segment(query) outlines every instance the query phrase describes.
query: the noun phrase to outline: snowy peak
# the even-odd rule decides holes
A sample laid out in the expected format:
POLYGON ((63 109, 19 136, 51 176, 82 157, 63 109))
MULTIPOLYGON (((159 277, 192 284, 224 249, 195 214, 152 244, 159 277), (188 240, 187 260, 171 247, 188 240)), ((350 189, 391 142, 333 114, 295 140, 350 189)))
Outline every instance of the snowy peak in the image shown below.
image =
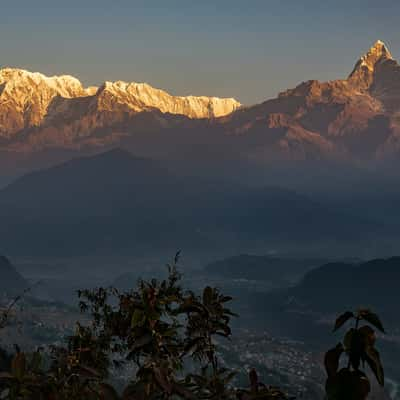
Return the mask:
POLYGON ((5 68, 0 70, 0 84, 15 88, 26 86, 38 88, 45 86, 50 90, 54 90, 57 94, 67 98, 75 97, 86 94, 81 82, 77 79, 69 75, 65 75, 49 77, 37 72, 30 72, 26 70, 13 68, 5 68))
POLYGON ((282 93, 276 98, 251 107, 242 107, 235 99, 199 96, 175 96, 144 83, 118 81, 112 82, 107 81, 98 87, 85 88, 79 80, 68 75, 51 77, 18 69, 7 68, 0 71, 0 150, 27 152, 52 148, 63 149, 93 149, 112 146, 126 146, 143 150, 145 154, 175 154, 176 143, 187 142, 191 152, 199 132, 208 132, 201 140, 209 146, 223 144, 222 154, 226 149, 226 144, 237 146, 242 159, 258 160, 262 163, 265 158, 290 160, 315 159, 365 160, 379 158, 388 153, 400 151, 400 66, 393 58, 387 46, 382 41, 378 41, 359 59, 349 78, 325 82, 308 81, 282 93), (227 138, 231 135, 240 136, 235 144, 227 138))
POLYGON ((380 40, 378 40, 357 62, 352 72, 348 77, 349 82, 356 86, 362 90, 369 89, 372 84, 374 79, 374 75, 378 66, 385 62, 390 61, 394 61, 392 56, 385 43, 380 40))
POLYGON ((384 56, 388 58, 392 58, 392 56, 390 52, 384 42, 380 40, 378 40, 371 49, 371 50, 369 51, 378 53, 382 56, 384 56))
POLYGON ((115 81, 117 82, 105 82, 99 89, 96 95, 100 100, 99 104, 109 106, 117 102, 124 105, 132 110, 139 111, 147 111, 152 109, 156 109, 164 113, 183 115, 192 118, 211 118, 224 116, 233 112, 241 106, 239 102, 232 98, 223 98, 200 96, 174 96, 162 90, 153 87, 145 83, 115 81), (107 101, 102 104, 101 99, 107 95, 108 97, 107 101), (114 101, 110 101, 110 95, 114 101))
POLYGON ((10 139, 16 134, 28 128, 39 126, 43 121, 54 99, 60 97, 69 99, 88 96, 80 81, 73 77, 66 75, 62 76, 48 77, 40 73, 35 72, 33 73, 22 69, 10 68, 5 68, 0 71, 0 137, 10 139))
POLYGON ((199 97, 191 96, 185 97, 173 96, 164 91, 156 89, 145 83, 105 82, 99 88, 95 87, 84 88, 80 81, 72 76, 66 75, 49 77, 37 72, 30 72, 23 69, 11 68, 0 69, 0 138, 11 139, 16 135, 28 129, 40 127, 45 124, 64 121, 66 115, 70 119, 80 120, 84 111, 89 109, 92 115, 86 117, 91 120, 92 129, 96 129, 96 113, 102 113, 107 112, 109 121, 113 121, 113 115, 122 120, 122 115, 130 115, 146 111, 159 111, 163 113, 182 115, 191 118, 211 118, 224 116, 236 110, 242 105, 234 99, 223 99, 212 97, 199 97))
POLYGON ((356 90, 359 93, 365 93, 370 95, 381 103, 385 112, 398 112, 400 108, 400 66, 397 61, 393 58, 387 47, 383 42, 378 40, 365 55, 360 58, 348 79, 349 87, 356 90))
POLYGON ((380 40, 378 40, 370 49, 366 54, 361 57, 361 60, 363 64, 370 68, 373 68, 376 63, 382 59, 393 59, 393 58, 385 43, 380 40))
POLYGON ((355 67, 353 72, 358 69, 364 67, 372 71, 373 71, 377 63, 383 60, 388 60, 388 59, 392 60, 393 58, 385 43, 379 40, 369 49, 369 51, 360 58, 355 67))
POLYGON ((23 93, 15 93, 19 91, 33 93, 34 91, 49 90, 54 94, 66 98, 93 96, 101 97, 104 93, 115 98, 115 102, 125 105, 140 112, 147 108, 152 109, 157 109, 164 113, 181 114, 191 118, 204 118, 225 116, 238 108, 242 105, 233 98, 224 98, 201 96, 174 96, 162 90, 153 87, 146 83, 142 83, 118 81, 112 82, 106 81, 99 87, 91 86, 85 89, 81 82, 73 76, 65 75, 49 77, 37 72, 31 72, 23 69, 11 68, 0 69, 0 93, 7 91, 11 94, 23 96, 23 93))

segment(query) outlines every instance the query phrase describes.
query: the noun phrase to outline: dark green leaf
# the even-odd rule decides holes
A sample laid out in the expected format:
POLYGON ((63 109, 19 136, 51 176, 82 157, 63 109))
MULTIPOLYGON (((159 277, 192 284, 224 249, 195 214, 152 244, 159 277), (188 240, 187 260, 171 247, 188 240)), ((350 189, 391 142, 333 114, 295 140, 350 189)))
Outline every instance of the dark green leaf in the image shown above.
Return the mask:
POLYGON ((191 352, 197 345, 197 344, 202 342, 205 339, 202 337, 198 337, 194 339, 189 341, 185 346, 184 348, 184 352, 187 353, 191 352))
POLYGON ((203 294, 203 302, 205 306, 207 306, 211 305, 213 298, 213 289, 210 287, 208 286, 204 289, 203 294))
POLYGON ((378 382, 381 386, 384 386, 384 371, 381 362, 379 353, 374 347, 370 346, 365 349, 366 360, 368 364, 373 372, 378 382))
POLYGON ((359 334, 361 337, 364 344, 364 348, 368 347, 369 346, 374 346, 376 338, 375 332, 370 326, 366 325, 358 329, 359 334))
POLYGON ((350 362, 354 369, 358 370, 362 356, 363 356, 365 346, 363 337, 358 330, 351 328, 346 334, 344 340, 345 349, 349 356, 350 362))
POLYGON ((83 374, 88 376, 91 377, 100 377, 100 373, 96 370, 90 367, 84 365, 80 365, 80 369, 83 374))
POLYGON ((360 317, 374 326, 383 333, 385 333, 384 327, 383 326, 377 314, 374 313, 368 310, 361 310, 359 313, 360 317))
POLYGON ((229 384, 232 380, 237 374, 235 371, 231 371, 233 372, 230 372, 225 376, 223 380, 225 385, 229 384))
POLYGON ((230 296, 222 296, 220 300, 221 303, 232 301, 234 299, 230 296))
POLYGON ((192 400, 197 400, 197 397, 190 391, 182 385, 175 383, 173 383, 173 392, 174 392, 180 396, 185 399, 192 400))
POLYGON ((326 383, 327 400, 365 400, 370 390, 370 384, 365 374, 360 371, 351 371, 346 368, 342 368, 336 375, 329 377, 326 383))
POLYGON ((12 367, 11 365, 12 374, 19 379, 20 379, 25 375, 26 369, 26 358, 24 354, 25 353, 18 352, 14 357, 12 361, 12 367))
POLYGON ((138 349, 152 342, 152 335, 149 333, 147 333, 143 335, 135 340, 133 346, 132 344, 132 348, 133 350, 138 349))
POLYGON ((354 328, 351 328, 345 335, 343 343, 346 351, 349 352, 352 346, 353 341, 353 337, 355 333, 356 332, 354 328))
POLYGON ((344 325, 349 319, 354 318, 354 313, 349 311, 348 311, 343 314, 339 316, 336 320, 335 325, 333 330, 334 332, 344 325))
POLYGON ((332 376, 336 374, 339 366, 339 361, 341 356, 344 351, 344 349, 342 343, 338 343, 336 347, 328 351, 325 355, 325 357, 324 362, 326 371, 328 375, 328 376, 332 376))
POLYGON ((143 325, 145 318, 144 312, 138 309, 135 309, 135 310, 132 316, 131 325, 132 328, 139 327, 143 325))
POLYGON ((153 369, 155 378, 159 386, 160 386, 164 393, 169 394, 173 393, 172 392, 172 386, 168 379, 168 373, 165 369, 161 368, 154 367, 153 369))
POLYGON ((120 396, 119 398, 118 394, 111 384, 101 383, 100 387, 101 391, 102 399, 113 400, 119 400, 120 396))

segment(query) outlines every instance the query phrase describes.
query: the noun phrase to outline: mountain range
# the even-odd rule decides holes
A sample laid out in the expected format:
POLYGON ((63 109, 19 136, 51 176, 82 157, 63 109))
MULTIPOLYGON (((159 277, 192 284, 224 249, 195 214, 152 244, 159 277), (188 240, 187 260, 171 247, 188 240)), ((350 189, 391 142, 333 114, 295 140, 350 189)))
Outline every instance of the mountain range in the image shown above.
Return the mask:
POLYGON ((93 145, 114 142, 121 136, 132 134, 131 130, 142 129, 161 129, 171 124, 181 122, 182 117, 190 119, 211 119, 229 114, 242 105, 234 99, 222 99, 214 97, 199 97, 191 96, 183 97, 173 96, 161 90, 156 89, 145 83, 105 82, 99 87, 84 88, 79 80, 69 75, 48 77, 40 73, 32 73, 22 69, 5 68, 0 71, 0 136, 7 149, 33 150, 45 147, 73 147, 85 143, 93 145), (179 116, 175 122, 172 116, 179 116))
POLYGON ((385 163, 397 159, 400 147, 400 66, 382 41, 378 41, 357 62, 347 78, 325 82, 309 80, 281 93, 275 98, 253 106, 244 106, 234 99, 223 99, 212 97, 174 96, 143 83, 106 82, 99 86, 86 88, 76 79, 69 76, 49 77, 19 69, 7 68, 0 70, 0 166, 8 171, 17 170, 25 172, 37 166, 42 167, 72 158, 78 151, 81 155, 103 151, 116 146, 133 151, 136 155, 169 160, 182 159, 188 165, 197 162, 201 169, 213 165, 210 169, 218 170, 226 160, 230 165, 263 165, 270 162, 293 163, 308 161, 323 161, 356 166, 385 163))

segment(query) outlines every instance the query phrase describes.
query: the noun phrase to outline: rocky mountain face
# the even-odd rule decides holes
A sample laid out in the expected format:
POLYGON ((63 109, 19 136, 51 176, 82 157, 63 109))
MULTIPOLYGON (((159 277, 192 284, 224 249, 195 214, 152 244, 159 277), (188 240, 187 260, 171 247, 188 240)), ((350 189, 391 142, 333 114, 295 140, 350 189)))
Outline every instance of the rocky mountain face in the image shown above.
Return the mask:
POLYGON ((277 157, 285 159, 312 159, 329 158, 333 159, 374 160, 396 154, 399 150, 400 74, 400 66, 393 58, 383 42, 378 41, 367 53, 360 58, 347 79, 323 82, 313 80, 302 83, 293 89, 283 92, 276 98, 250 108, 239 110, 226 118, 224 123, 227 134, 263 136, 263 141, 252 151, 251 156, 258 160, 268 157, 277 157))
POLYGON ((68 99, 84 96, 88 94, 77 79, 70 76, 62 76, 49 78, 39 73, 31 73, 27 71, 8 68, 0 70, 0 137, 3 139, 11 139, 19 132, 27 128, 41 125, 48 113, 49 107, 54 99, 57 97, 68 99))
POLYGON ((101 143, 115 142, 118 137, 138 129, 159 130, 169 125, 173 115, 177 116, 177 120, 190 119, 215 118, 229 114, 241 106, 235 99, 222 99, 214 97, 198 97, 192 96, 182 97, 174 96, 143 83, 106 82, 99 87, 84 88, 78 80, 70 76, 47 77, 41 74, 18 69, 7 68, 0 71, 0 137, 3 149, 14 150, 36 150, 48 147, 70 147, 79 142, 90 142, 89 137, 96 143, 96 136, 101 143), (135 118, 143 113, 147 117, 135 118))
MULTIPOLYGON (((360 165, 396 159, 400 150, 400 65, 395 61, 384 43, 378 40, 371 49, 358 60, 353 70, 346 79, 324 82, 310 80, 283 92, 277 98, 249 107, 243 107, 237 100, 205 97, 177 97, 142 83, 106 82, 98 88, 84 88, 77 79, 67 76, 48 78, 41 74, 8 68, 0 71, 0 151, 6 167, 23 154, 33 154, 45 150, 69 151, 99 149, 119 146, 135 151, 136 155, 176 158, 173 147, 190 158, 196 158, 207 147, 213 149, 216 161, 228 156, 234 165, 238 159, 257 165, 266 161, 283 161, 326 160, 360 165), (201 143, 201 152, 192 150, 201 143)), ((212 163, 212 157, 207 157, 207 162, 212 163)))

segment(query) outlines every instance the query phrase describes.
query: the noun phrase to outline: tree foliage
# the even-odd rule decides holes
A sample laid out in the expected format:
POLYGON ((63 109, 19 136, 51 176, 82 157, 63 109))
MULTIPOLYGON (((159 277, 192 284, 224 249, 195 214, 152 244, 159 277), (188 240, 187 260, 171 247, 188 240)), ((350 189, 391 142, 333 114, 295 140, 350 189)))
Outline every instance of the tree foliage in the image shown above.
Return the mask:
POLYGON ((169 276, 163 280, 139 281, 138 287, 126 292, 121 292, 114 288, 78 291, 80 310, 90 316, 90 323, 86 325, 77 324, 75 334, 69 337, 65 346, 52 348, 49 366, 46 366, 44 354, 39 350, 31 354, 26 354, 17 349, 13 357, 4 357, 5 363, 0 374, 0 399, 22 399, 65 400, 85 399, 157 400, 179 399, 198 400, 251 400, 255 399, 276 400, 288 398, 283 392, 260 382, 255 370, 249 372, 249 388, 237 388, 232 384, 236 372, 224 367, 218 354, 218 343, 231 337, 230 321, 235 315, 228 306, 232 298, 221 293, 217 288, 206 286, 200 295, 181 287, 181 276, 177 270, 178 254, 173 264, 168 266, 169 276), (130 381, 122 391, 117 391, 109 384, 110 370, 124 367, 125 363, 135 364, 130 381))

